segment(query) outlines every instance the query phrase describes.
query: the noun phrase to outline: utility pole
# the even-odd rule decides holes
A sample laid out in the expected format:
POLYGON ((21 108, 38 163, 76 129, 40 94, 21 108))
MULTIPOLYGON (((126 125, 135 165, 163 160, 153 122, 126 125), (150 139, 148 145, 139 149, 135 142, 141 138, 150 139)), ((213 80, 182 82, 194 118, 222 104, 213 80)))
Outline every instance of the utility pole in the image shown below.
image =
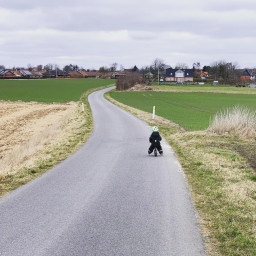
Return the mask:
POLYGON ((160 84, 159 73, 159 65, 158 68, 158 86, 160 84))

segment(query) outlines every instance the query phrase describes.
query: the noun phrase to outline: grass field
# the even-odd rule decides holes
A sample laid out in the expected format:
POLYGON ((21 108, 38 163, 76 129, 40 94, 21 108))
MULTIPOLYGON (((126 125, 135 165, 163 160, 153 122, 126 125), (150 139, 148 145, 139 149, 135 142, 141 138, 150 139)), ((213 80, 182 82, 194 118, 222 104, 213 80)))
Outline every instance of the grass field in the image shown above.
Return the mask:
POLYGON ((238 94, 256 94, 256 88, 242 87, 238 87, 223 85, 214 86, 210 84, 198 85, 160 85, 154 84, 154 87, 162 91, 179 92, 199 92, 218 93, 238 94))
POLYGON ((78 101, 81 95, 86 91, 93 88, 110 85, 115 83, 115 81, 110 79, 48 79, 44 80, 0 80, 0 100, 7 100, 14 101, 21 100, 25 102, 33 101, 42 102, 61 102, 78 101))
MULTIPOLYGON (((156 97, 159 103, 163 100, 163 107, 174 110, 172 104, 168 104, 168 100, 173 99, 178 100, 177 110, 178 114, 182 116, 184 111, 189 111, 189 107, 183 107, 191 103, 190 97, 199 104, 193 103, 199 109, 207 104, 212 108, 211 112, 218 107, 236 102, 254 106, 255 95, 246 95, 249 96, 254 96, 253 99, 244 95, 201 94, 185 93, 182 98, 182 93, 159 93, 145 92, 137 93, 133 92, 125 93, 119 93, 113 91, 105 96, 113 103, 130 112, 146 122, 151 126, 158 125, 161 134, 173 148, 186 175, 186 179, 189 185, 194 205, 198 213, 198 219, 204 240, 207 255, 212 256, 220 255, 223 256, 251 256, 256 255, 256 228, 255 230, 256 216, 256 144, 255 139, 250 140, 241 138, 231 133, 220 135, 207 131, 185 131, 174 125, 167 120, 158 116, 152 121, 152 114, 122 104, 109 97, 109 94, 117 100, 133 106, 137 108, 151 108, 156 97), (216 102, 210 102, 213 98, 216 102)), ((198 115, 197 109, 192 109, 191 114, 198 115)), ((157 107, 157 115, 161 111, 157 107)), ((186 118, 190 117, 185 113, 186 118)))
POLYGON ((176 123, 188 130, 203 130, 207 128, 211 119, 217 111, 222 110, 235 105, 246 106, 253 109, 256 109, 256 95, 242 94, 201 93, 178 93, 156 92, 118 92, 112 91, 110 94, 113 98, 129 106, 131 106, 147 112, 152 112, 153 106, 156 106, 156 114, 176 123))
POLYGON ((0 155, 0 160, 5 164, 6 168, 2 169, 4 165, 0 163, 0 197, 37 177, 51 168, 72 154, 81 146, 86 142, 93 130, 93 119, 88 100, 88 95, 97 90, 106 88, 109 85, 114 84, 115 80, 107 79, 61 79, 49 80, 0 80, 0 100, 3 100, 0 111, 1 120, 5 120, 5 114, 7 122, 3 122, 1 133, 2 139, 0 145, 0 152, 6 152, 7 146, 5 143, 9 135, 14 135, 13 148, 10 142, 8 145, 10 149, 6 155, 0 155), (54 113, 59 111, 63 108, 62 105, 73 105, 75 106, 74 111, 60 119, 54 113), (56 102, 57 103, 75 101, 77 103, 59 104, 49 104, 27 103, 33 101, 48 103, 56 102), (14 111, 12 112, 10 107, 3 108, 4 104, 9 104, 14 106, 14 111), (80 107, 83 102, 86 111, 82 112, 80 107), (19 100, 24 102, 3 102, 6 101, 17 101, 19 100), (31 129, 36 127, 37 122, 39 129, 31 129), (11 161, 13 156, 15 156, 15 161, 11 161), (46 109, 45 112, 41 104, 46 109), (15 138, 15 131, 17 136, 15 138))

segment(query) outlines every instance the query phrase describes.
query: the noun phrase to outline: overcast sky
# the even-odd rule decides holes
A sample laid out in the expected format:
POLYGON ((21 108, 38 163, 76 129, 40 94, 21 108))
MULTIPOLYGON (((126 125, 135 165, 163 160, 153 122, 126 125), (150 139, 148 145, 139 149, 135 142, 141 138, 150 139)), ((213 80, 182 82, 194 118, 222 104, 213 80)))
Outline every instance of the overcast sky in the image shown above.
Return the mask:
POLYGON ((108 66, 115 62, 127 68, 136 65, 140 67, 151 64, 154 58, 162 58, 166 64, 173 66, 178 63, 186 63, 191 67, 194 62, 200 62, 202 66, 210 64, 215 61, 221 60, 237 62, 240 68, 249 67, 256 67, 256 0, 250 0, 165 0, 71 0, 32 0, 0 0, 0 64, 10 67, 55 63, 62 67, 67 64, 76 64, 85 68, 98 68, 103 65, 108 66))

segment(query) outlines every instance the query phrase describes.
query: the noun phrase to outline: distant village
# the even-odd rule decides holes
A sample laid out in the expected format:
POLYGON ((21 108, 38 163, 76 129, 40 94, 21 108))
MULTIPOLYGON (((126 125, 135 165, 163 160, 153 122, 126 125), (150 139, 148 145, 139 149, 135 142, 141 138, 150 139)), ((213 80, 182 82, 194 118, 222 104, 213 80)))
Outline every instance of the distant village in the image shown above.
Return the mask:
POLYGON ((68 65, 61 69, 51 66, 44 66, 40 65, 36 67, 7 69, 2 65, 0 65, 0 79, 28 79, 71 78, 103 78, 116 79, 119 77, 124 77, 128 75, 137 75, 148 81, 153 81, 161 83, 170 84, 174 83, 181 84, 187 84, 196 82, 200 83, 209 82, 234 84, 245 83, 249 83, 254 81, 256 76, 256 69, 238 69, 231 63, 224 63, 222 62, 218 63, 214 66, 205 66, 201 68, 199 63, 194 63, 193 68, 190 69, 184 64, 179 65, 174 68, 164 64, 158 60, 153 65, 144 67, 140 69, 135 65, 135 66, 129 69, 122 68, 122 70, 117 70, 117 65, 111 66, 110 68, 102 67, 98 70, 89 70, 81 69, 76 65, 68 65))

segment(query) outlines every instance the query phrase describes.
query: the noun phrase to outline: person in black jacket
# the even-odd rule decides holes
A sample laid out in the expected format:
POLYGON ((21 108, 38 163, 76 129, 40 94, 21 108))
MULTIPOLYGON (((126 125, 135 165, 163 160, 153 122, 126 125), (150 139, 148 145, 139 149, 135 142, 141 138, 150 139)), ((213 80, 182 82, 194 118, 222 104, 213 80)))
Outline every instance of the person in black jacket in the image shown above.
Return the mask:
POLYGON ((158 131, 158 127, 156 126, 155 125, 152 129, 153 132, 152 133, 149 139, 149 141, 151 144, 148 150, 148 154, 151 154, 153 151, 155 147, 156 147, 159 153, 162 154, 163 154, 163 152, 160 142, 162 139, 158 131))

